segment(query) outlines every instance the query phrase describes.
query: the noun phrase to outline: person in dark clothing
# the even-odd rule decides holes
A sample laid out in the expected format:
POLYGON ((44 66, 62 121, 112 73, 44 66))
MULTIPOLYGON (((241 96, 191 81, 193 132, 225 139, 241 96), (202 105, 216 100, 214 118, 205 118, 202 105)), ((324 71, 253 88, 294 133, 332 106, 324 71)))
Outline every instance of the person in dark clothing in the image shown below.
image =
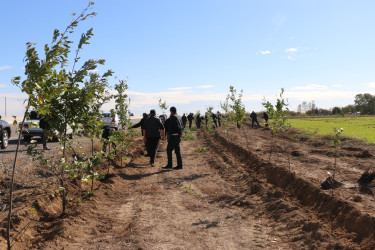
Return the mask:
MULTIPOLYGON (((108 126, 104 126, 103 129, 102 138, 108 140, 109 140, 109 138, 113 129, 108 126)), ((102 151, 105 152, 106 152, 107 146, 107 142, 105 141, 104 140, 103 145, 102 151)), ((112 145, 114 149, 116 149, 116 145, 113 141, 112 144, 112 145)))
POLYGON ((211 117, 212 117, 213 122, 215 126, 216 129, 218 127, 217 122, 217 117, 215 113, 212 113, 211 117))
POLYGON ((136 128, 141 127, 141 132, 143 137, 144 120, 145 121, 148 117, 149 116, 145 113, 143 113, 143 118, 136 124, 132 126, 132 128, 136 128))
POLYGON ((187 121, 187 117, 186 117, 185 113, 184 113, 181 119, 182 119, 183 126, 185 129, 187 121))
POLYGON ((265 126, 268 127, 268 118, 269 120, 268 115, 266 112, 263 112, 263 118, 265 122, 265 126))
POLYGON ((155 118, 156 113, 155 110, 151 110, 150 113, 150 117, 147 118, 144 123, 143 134, 147 149, 147 152, 150 157, 150 163, 153 168, 154 166, 154 161, 159 141, 161 137, 164 138, 165 136, 164 131, 164 127, 160 119, 156 117, 155 118))
POLYGON ((252 120, 252 128, 255 122, 256 122, 259 128, 260 126, 257 120, 257 115, 253 110, 251 114, 250 113, 250 117, 252 120))
POLYGON ((187 118, 189 122, 189 129, 191 129, 192 122, 194 117, 193 114, 194 113, 190 113, 187 117, 187 118))
MULTIPOLYGON (((43 129, 43 135, 42 140, 43 146, 43 150, 51 150, 49 149, 51 148, 47 147, 48 135, 50 128, 50 126, 45 117, 42 117, 39 122, 39 127, 43 129)), ((36 115, 36 118, 31 118, 33 114, 31 116, 30 114, 30 119, 37 119, 38 117, 38 115, 36 115)))
MULTIPOLYGON (((132 128, 136 128, 141 127, 141 133, 143 137, 143 135, 144 123, 147 118, 148 118, 148 114, 147 113, 143 113, 143 118, 136 124, 132 126, 132 128)), ((145 146, 147 152, 147 146, 145 141, 145 146)), ((145 156, 147 157, 149 156, 146 152, 145 156)))
POLYGON ((30 112, 30 114, 29 118, 32 120, 39 119, 39 116, 37 112, 33 110, 33 111, 30 112))
POLYGON ((200 128, 202 119, 201 118, 200 114, 198 114, 196 118, 196 124, 197 128, 200 128))
POLYGON ((171 107, 170 110, 170 117, 166 120, 165 124, 165 128, 167 135, 168 141, 167 150, 168 164, 164 167, 162 168, 167 169, 173 168, 172 167, 172 153, 174 149, 176 155, 177 161, 177 166, 172 169, 174 169, 178 170, 183 168, 182 161, 182 159, 180 151, 180 146, 181 138, 183 134, 182 133, 183 128, 181 122, 180 117, 177 115, 175 107, 171 107))
POLYGON ((218 125, 220 128, 221 126, 221 115, 219 111, 218 110, 216 117, 217 115, 218 125))

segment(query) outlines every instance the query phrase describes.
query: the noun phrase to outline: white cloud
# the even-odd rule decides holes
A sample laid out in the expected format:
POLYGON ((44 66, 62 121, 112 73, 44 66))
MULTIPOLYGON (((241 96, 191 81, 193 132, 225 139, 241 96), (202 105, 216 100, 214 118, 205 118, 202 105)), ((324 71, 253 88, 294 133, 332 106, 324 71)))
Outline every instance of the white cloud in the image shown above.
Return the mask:
POLYGON ((337 88, 338 87, 342 87, 344 85, 340 84, 334 84, 333 87, 337 88))
POLYGON ((0 67, 0 71, 5 70, 13 68, 12 67, 8 65, 3 65, 1 66, 0 67))
POLYGON ((311 84, 303 86, 297 86, 291 89, 298 90, 321 90, 329 88, 325 85, 311 84))
POLYGON ((292 52, 293 53, 298 52, 298 48, 289 48, 285 49, 285 52, 289 53, 292 52))
POLYGON ((319 100, 328 100, 330 101, 336 99, 348 99, 353 100, 355 96, 359 92, 355 91, 340 91, 335 90, 330 91, 313 91, 295 92, 291 91, 291 92, 286 91, 284 96, 290 100, 297 100, 301 101, 312 100, 318 101, 319 100))
POLYGON ((258 52, 263 55, 271 54, 271 51, 267 50, 263 51, 258 52))
POLYGON ((291 55, 287 56, 287 59, 290 60, 295 60, 297 59, 293 56, 289 56, 291 55))
POLYGON ((194 87, 178 87, 174 88, 168 88, 168 90, 184 90, 191 89, 194 87))
POLYGON ((188 90, 195 89, 200 88, 198 89, 205 88, 212 88, 216 86, 213 85, 199 85, 201 86, 193 87, 179 87, 173 88, 169 88, 167 89, 173 91, 180 90, 188 90))
POLYGON ((0 84, 0 88, 7 88, 6 84, 0 84))
POLYGON ((365 84, 366 87, 371 88, 375 88, 375 82, 371 82, 373 83, 369 83, 365 84))
POLYGON ((295 38, 296 37, 292 36, 288 38, 291 40, 294 40, 295 38))
POLYGON ((196 87, 198 88, 212 88, 216 86, 213 85, 202 85, 200 86, 196 87))

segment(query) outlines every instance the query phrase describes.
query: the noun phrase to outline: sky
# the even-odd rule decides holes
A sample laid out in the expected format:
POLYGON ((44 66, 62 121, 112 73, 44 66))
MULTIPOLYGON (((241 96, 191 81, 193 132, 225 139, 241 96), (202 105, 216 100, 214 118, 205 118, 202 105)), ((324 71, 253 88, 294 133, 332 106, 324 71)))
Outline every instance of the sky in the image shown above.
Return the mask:
MULTIPOLYGON (((106 65, 98 68, 98 74, 112 68, 118 79, 127 79, 131 101, 130 110, 138 116, 154 107, 159 113, 158 104, 159 97, 166 101, 168 106, 175 106, 180 113, 203 111, 209 106, 214 106, 214 110, 220 110, 220 102, 224 102, 231 84, 238 90, 243 90, 243 99, 247 111, 261 111, 263 98, 273 101, 283 87, 291 110, 296 110, 299 103, 314 101, 317 107, 328 108, 353 104, 355 95, 361 93, 375 94, 375 14, 375 0, 365 0, 210 0, 96 0, 93 9, 98 15, 80 24, 73 38, 78 42, 80 34, 93 27, 94 36, 81 53, 82 61, 89 59, 106 59, 106 65)), ((0 115, 5 115, 5 97, 7 97, 7 115, 22 115, 25 96, 18 87, 11 84, 11 77, 20 76, 25 79, 24 73, 26 42, 35 42, 41 57, 44 44, 50 44, 54 29, 63 30, 72 19, 71 13, 83 11, 89 1, 79 0, 0 0, 0 115)), ((114 106, 111 102, 103 108, 108 110, 114 106)), ((113 77, 110 81, 112 86, 118 81, 113 77)))

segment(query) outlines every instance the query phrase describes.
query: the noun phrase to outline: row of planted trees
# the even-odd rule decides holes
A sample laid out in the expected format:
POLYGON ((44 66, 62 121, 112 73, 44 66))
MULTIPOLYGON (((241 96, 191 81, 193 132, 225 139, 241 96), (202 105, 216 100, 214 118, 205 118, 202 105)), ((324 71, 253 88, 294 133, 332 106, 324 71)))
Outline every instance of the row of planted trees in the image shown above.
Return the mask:
MULTIPOLYGON (((80 53, 86 44, 88 45, 93 35, 92 28, 81 34, 80 38, 74 50, 74 42, 70 38, 80 23, 98 14, 90 11, 95 3, 89 2, 88 6, 79 14, 73 13, 72 21, 63 31, 55 30, 50 44, 45 44, 43 57, 38 54, 36 44, 28 42, 25 59, 25 80, 20 77, 13 77, 12 82, 28 95, 26 108, 21 128, 31 109, 39 113, 45 122, 49 125, 45 132, 49 137, 54 132, 60 142, 60 156, 57 160, 49 154, 45 154, 32 145, 28 146, 27 152, 44 166, 53 171, 58 179, 62 202, 62 215, 66 214, 67 200, 67 178, 79 178, 86 181, 91 181, 91 188, 87 195, 93 194, 94 180, 103 176, 97 173, 97 169, 101 164, 104 157, 110 160, 114 158, 116 152, 121 161, 121 166, 128 155, 127 151, 131 144, 130 137, 134 135, 129 125, 128 110, 130 101, 126 93, 127 87, 127 80, 119 80, 111 92, 109 81, 115 72, 108 70, 101 74, 96 73, 98 66, 104 65, 105 59, 96 60, 92 59, 81 62, 80 53), (116 150, 108 150, 104 153, 94 151, 94 140, 102 135, 103 125, 101 110, 103 105, 113 99, 115 100, 115 110, 111 110, 119 116, 119 129, 112 132, 110 137, 102 140, 109 145, 113 143, 117 145, 116 150), (72 141, 67 133, 69 126, 73 131, 74 136, 82 136, 91 139, 91 155, 68 158, 66 151, 70 149, 75 151, 72 141)), ((7 236, 8 249, 12 248, 11 230, 13 199, 13 192, 19 147, 20 145, 21 133, 19 133, 18 142, 13 164, 10 188, 7 236)))
MULTIPOLYGON (((276 146, 274 140, 276 135, 287 132, 290 129, 291 125, 287 117, 288 111, 288 103, 284 96, 284 89, 282 88, 280 93, 276 98, 276 103, 274 104, 264 98, 262 104, 269 117, 270 122, 265 122, 265 125, 270 129, 271 133, 270 146, 268 162, 269 164, 271 162, 271 158, 276 146)), ((227 140, 229 137, 229 129, 231 125, 235 124, 239 130, 241 130, 246 142, 247 149, 250 151, 249 143, 249 139, 244 126, 242 126, 246 118, 246 113, 245 106, 242 101, 242 89, 238 94, 234 87, 230 85, 229 93, 224 103, 221 103, 221 109, 223 110, 222 121, 224 129, 222 130, 227 136, 227 140)), ((332 143, 334 155, 334 165, 329 169, 333 171, 333 175, 327 170, 328 177, 326 181, 333 187, 337 182, 335 178, 338 167, 337 161, 339 157, 339 147, 340 147, 343 128, 339 129, 333 127, 333 136, 332 143)), ((213 107, 207 107, 206 116, 207 121, 206 126, 207 130, 213 135, 216 133, 214 123, 212 120, 212 113, 213 107)), ((287 158, 289 173, 291 170, 291 164, 290 155, 286 140, 287 136, 283 136, 284 143, 283 144, 283 150, 287 158)), ((333 188, 332 189, 332 196, 333 194, 333 188)))
MULTIPOLYGON (((222 117, 223 130, 227 135, 229 139, 229 128, 233 123, 241 131, 246 141, 246 145, 248 150, 250 150, 249 145, 249 139, 244 124, 246 117, 246 111, 245 106, 242 100, 243 93, 242 89, 239 93, 233 86, 230 86, 229 93, 226 98, 225 102, 221 103, 220 105, 223 112, 222 117)), ((286 132, 291 126, 287 119, 286 115, 288 103, 283 97, 284 89, 281 89, 281 92, 277 98, 275 106, 270 101, 264 100, 262 104, 268 114, 270 121, 267 125, 271 131, 271 145, 269 157, 269 162, 271 159, 273 148, 273 139, 275 134, 282 132, 286 132)), ((212 118, 212 114, 213 107, 208 107, 206 112, 207 122, 207 128, 211 134, 215 134, 212 118)), ((287 151, 286 147, 284 151, 287 151)))

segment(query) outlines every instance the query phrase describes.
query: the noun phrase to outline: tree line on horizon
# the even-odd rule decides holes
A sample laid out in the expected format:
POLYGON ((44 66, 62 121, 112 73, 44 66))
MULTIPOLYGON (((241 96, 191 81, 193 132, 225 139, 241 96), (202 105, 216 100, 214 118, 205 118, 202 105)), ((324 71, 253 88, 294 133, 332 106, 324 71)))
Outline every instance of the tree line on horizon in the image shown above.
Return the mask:
POLYGON ((359 113, 361 115, 375 115, 375 95, 371 95, 370 93, 366 93, 362 94, 357 94, 354 99, 354 104, 350 104, 343 107, 336 106, 330 109, 318 108, 314 101, 308 102, 303 102, 297 106, 297 112, 289 111, 290 116, 294 116, 301 115, 301 114, 310 116, 319 115, 338 115, 355 114, 359 113))

